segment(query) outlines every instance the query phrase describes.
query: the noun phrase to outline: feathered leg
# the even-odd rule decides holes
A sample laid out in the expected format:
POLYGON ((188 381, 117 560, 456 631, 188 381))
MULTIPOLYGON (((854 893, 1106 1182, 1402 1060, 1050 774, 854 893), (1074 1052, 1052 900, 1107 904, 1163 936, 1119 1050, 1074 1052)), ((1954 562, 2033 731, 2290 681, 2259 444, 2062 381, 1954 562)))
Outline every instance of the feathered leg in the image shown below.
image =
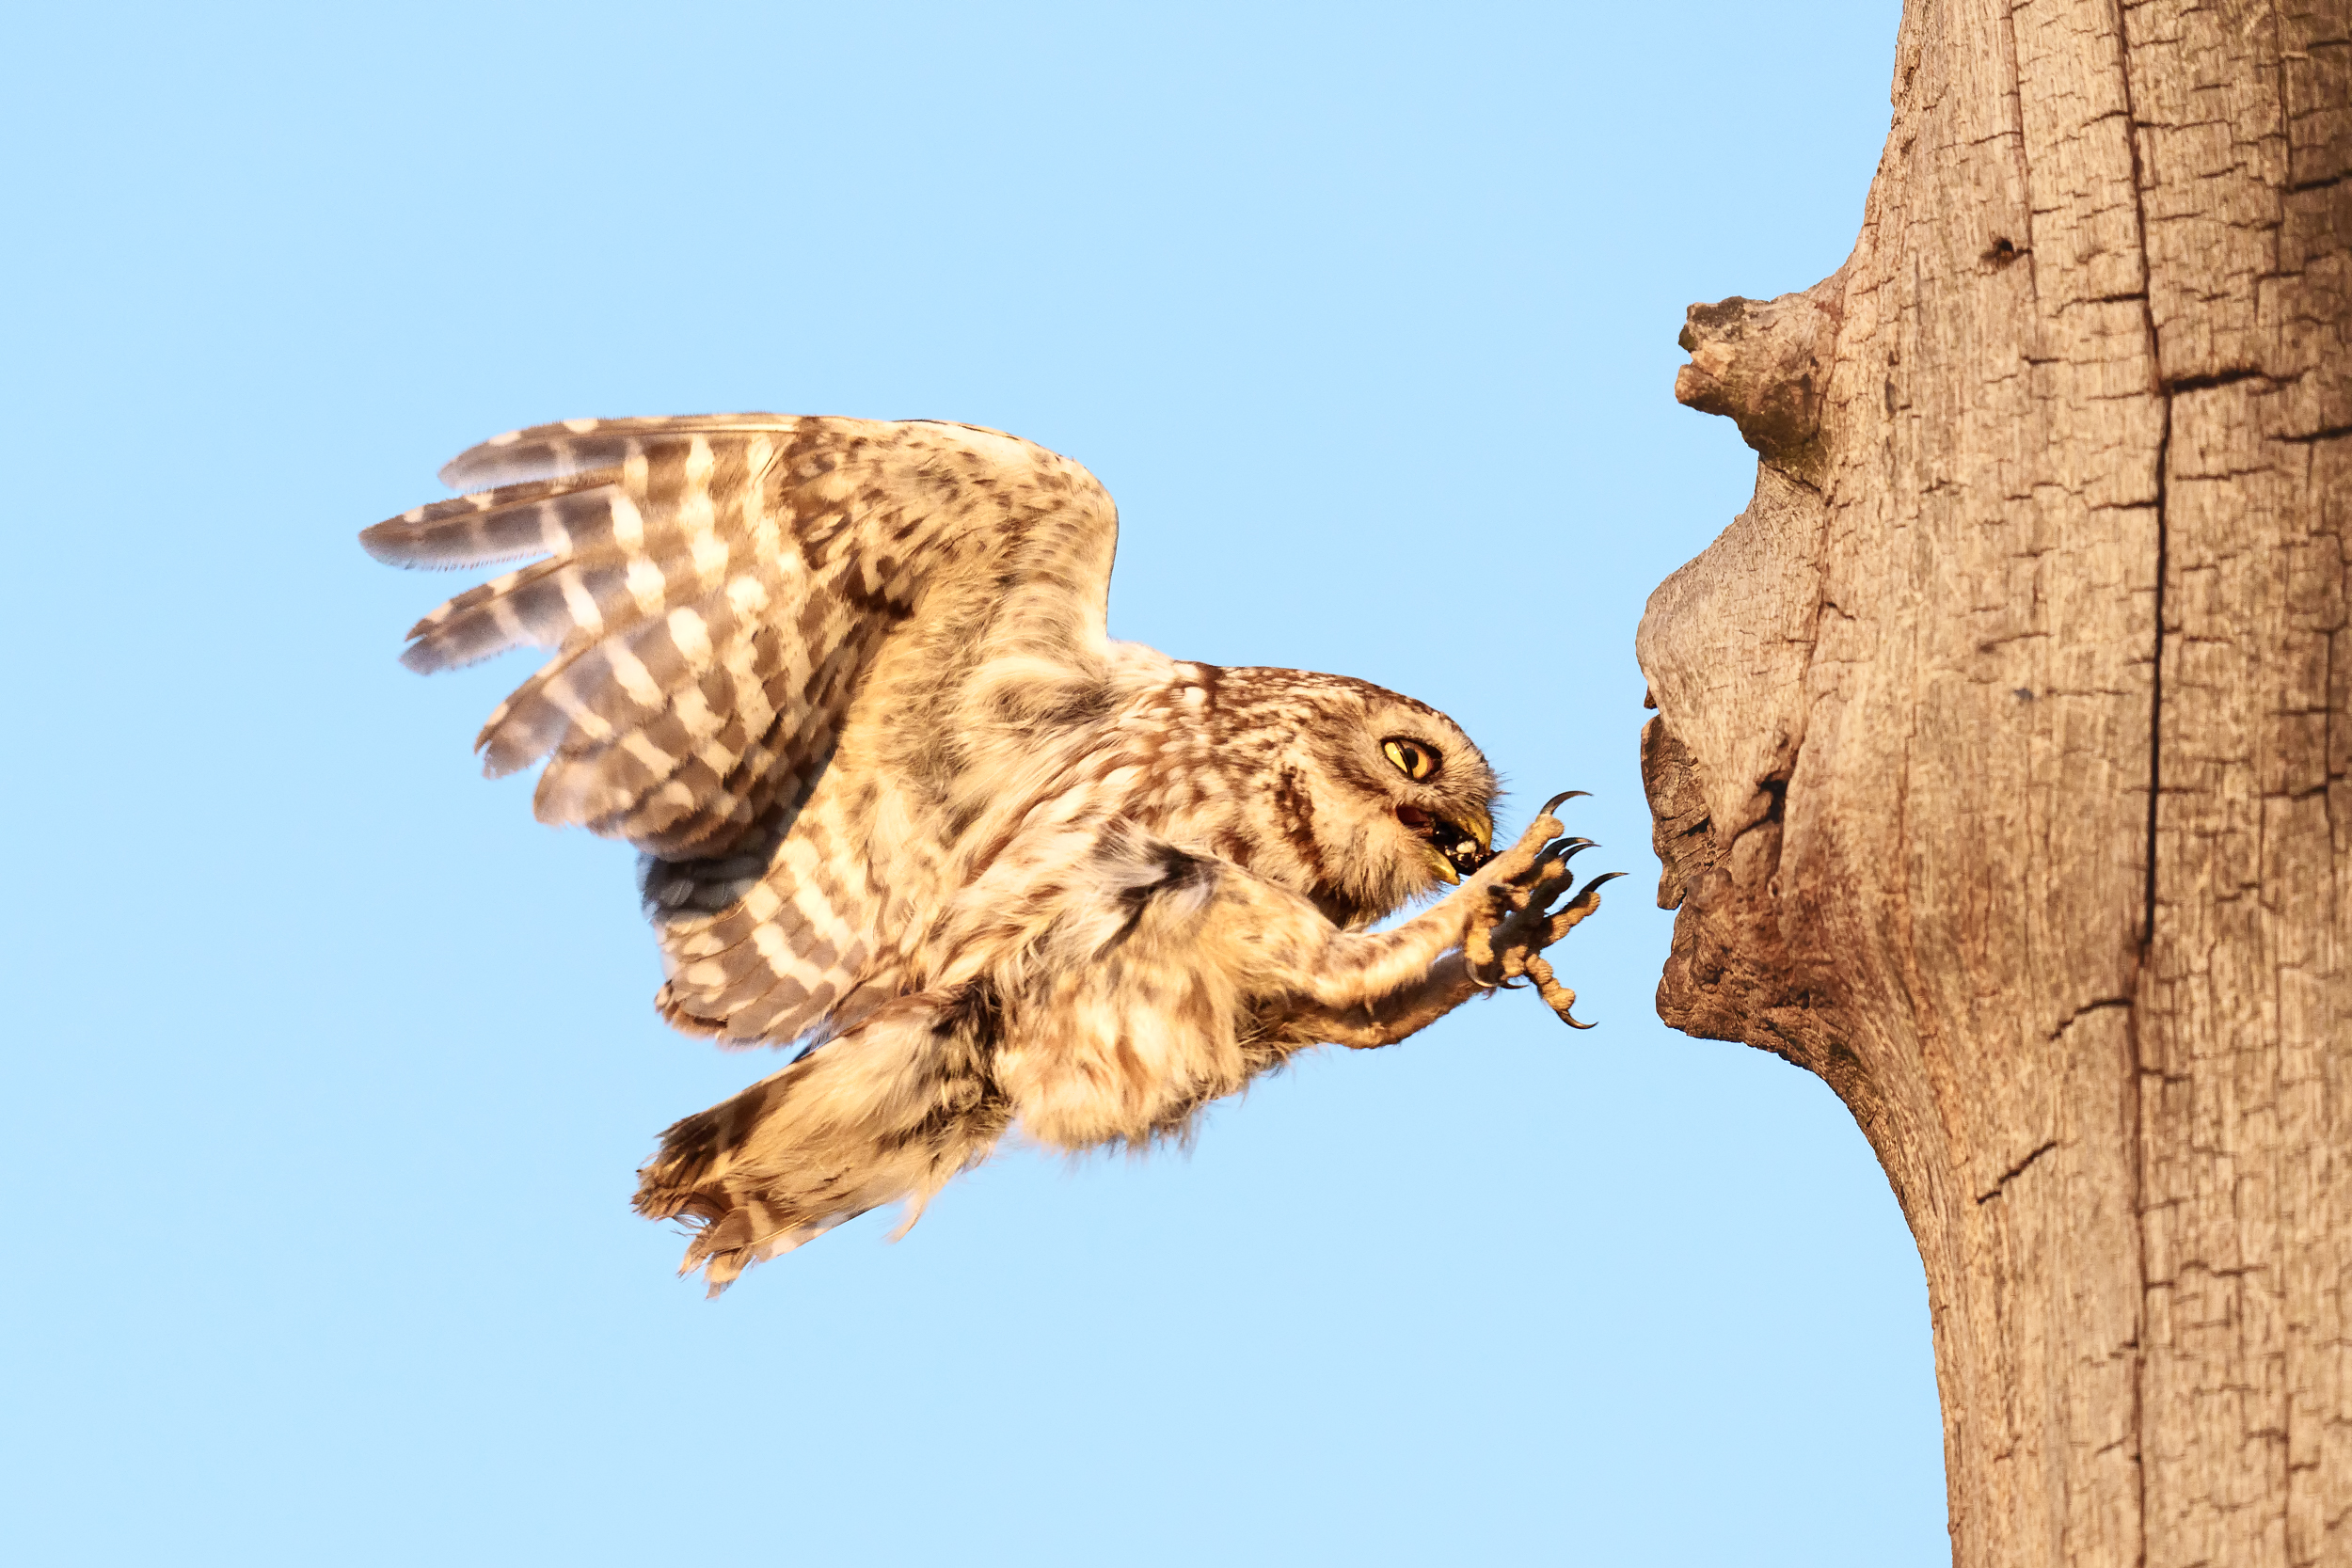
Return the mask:
POLYGON ((1555 845, 1564 831, 1553 811, 1569 794, 1550 800, 1511 848, 1499 854, 1447 896, 1417 917, 1388 932, 1343 932, 1328 941, 1306 979, 1303 1000, 1317 1007, 1342 1011, 1422 984, 1444 953, 1462 946, 1482 986, 1495 982, 1483 972, 1492 956, 1481 951, 1484 937, 1496 925, 1499 905, 1520 910, 1536 890, 1554 886, 1565 858, 1586 843, 1577 839, 1555 845))
POLYGON ((1576 880, 1567 864, 1591 841, 1558 837, 1563 826, 1551 813, 1567 796, 1551 800, 1513 847, 1426 913, 1391 932, 1342 937, 1313 969, 1311 982, 1284 1004, 1264 1010, 1280 1037, 1294 1041, 1331 1041, 1356 1048, 1373 1048, 1401 1041, 1477 993, 1526 977, 1534 981, 1543 998, 1571 1027, 1587 1027, 1570 1015, 1575 992, 1561 985, 1541 954, 1599 906, 1599 888, 1621 873, 1597 876, 1562 903, 1576 880))
POLYGON ((908 1201, 907 1226, 946 1180, 987 1156, 1010 1119, 992 1066, 997 1009, 982 982, 948 991, 917 993, 887 1004, 849 1030, 732 1099, 669 1127, 656 1158, 641 1170, 635 1208, 649 1218, 677 1217, 698 1227, 679 1272, 703 1268, 714 1296, 751 1264, 791 1249, 848 1219, 892 1201, 908 1201))

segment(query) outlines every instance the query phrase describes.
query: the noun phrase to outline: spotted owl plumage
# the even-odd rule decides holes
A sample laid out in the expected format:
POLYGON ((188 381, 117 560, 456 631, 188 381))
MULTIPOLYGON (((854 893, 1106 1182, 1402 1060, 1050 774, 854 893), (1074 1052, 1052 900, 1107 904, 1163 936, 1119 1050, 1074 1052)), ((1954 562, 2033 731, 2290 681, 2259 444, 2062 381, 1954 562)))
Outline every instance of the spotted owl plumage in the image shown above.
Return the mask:
POLYGON ((440 476, 464 497, 414 509, 360 535, 378 561, 439 568, 540 558, 448 601, 416 625, 403 662, 427 673, 532 644, 554 656, 490 715, 477 743, 493 776, 545 759, 535 814, 633 843, 667 977, 656 1005, 674 1026, 733 1045, 798 1045, 792 1063, 721 1105, 675 1124, 640 1177, 637 1209, 698 1227, 686 1258, 718 1291, 747 1267, 878 1205, 903 1200, 908 1225, 945 1181, 985 1157, 1011 1125, 1057 1148, 1140 1144, 1183 1130, 1198 1111, 1307 1044, 1390 1044, 1480 991, 1527 976, 1565 1018, 1571 1000, 1539 955, 1597 904, 1598 878, 1576 893, 1549 807, 1505 854, 1489 854, 1497 783, 1481 753, 1448 718, 1415 701, 1343 676, 1193 664, 1105 635, 1104 610, 1118 523, 1110 497, 1080 465, 1011 436, 961 424, 749 415, 567 422, 507 434, 463 453, 440 476), (1371 923, 1446 881, 1454 893, 1385 933, 1371 923))

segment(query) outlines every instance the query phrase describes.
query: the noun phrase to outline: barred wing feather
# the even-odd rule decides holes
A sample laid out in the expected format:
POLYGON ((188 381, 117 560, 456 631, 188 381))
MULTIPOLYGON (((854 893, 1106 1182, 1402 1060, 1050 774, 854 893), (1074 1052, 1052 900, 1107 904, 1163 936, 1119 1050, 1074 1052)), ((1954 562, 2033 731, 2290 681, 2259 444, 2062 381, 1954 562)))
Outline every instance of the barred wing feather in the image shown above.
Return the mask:
POLYGON ((814 1025, 857 987, 874 989, 875 931, 886 901, 928 914, 951 890, 921 884, 946 873, 942 800, 906 798, 900 762, 922 755, 935 775, 970 678, 991 659, 1099 679, 1116 511, 1083 467, 1010 436, 961 425, 752 414, 565 422, 503 435, 453 460, 442 478, 472 493, 412 510, 360 535, 371 555, 397 565, 455 567, 542 558, 453 597, 413 626, 404 662, 421 672, 456 667, 522 645, 554 648, 554 657, 493 711, 476 742, 493 776, 548 758, 533 801, 539 818, 628 840, 650 855, 646 886, 674 971, 662 1002, 675 1022, 742 1038, 787 1038, 814 1025), (835 752, 853 726, 869 736, 856 762, 888 777, 843 778, 835 752), (896 834, 870 833, 886 797, 896 834), (898 673, 876 689, 880 663, 898 673))

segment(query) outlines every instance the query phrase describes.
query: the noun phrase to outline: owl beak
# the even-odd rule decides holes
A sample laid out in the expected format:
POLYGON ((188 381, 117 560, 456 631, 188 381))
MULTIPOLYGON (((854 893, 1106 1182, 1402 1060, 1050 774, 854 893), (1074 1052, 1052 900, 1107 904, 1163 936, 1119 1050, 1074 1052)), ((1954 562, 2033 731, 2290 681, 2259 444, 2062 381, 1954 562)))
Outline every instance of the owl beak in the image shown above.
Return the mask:
POLYGON ((1463 876, 1474 872, 1491 858, 1491 823, 1481 820, 1466 826, 1410 806, 1400 806, 1396 814, 1401 821, 1422 838, 1433 867, 1443 881, 1457 885, 1463 876))
POLYGON ((1482 818, 1465 826, 1447 822, 1441 823, 1440 847, 1446 855, 1452 867, 1460 875, 1473 874, 1494 857, 1491 847, 1492 823, 1482 818))

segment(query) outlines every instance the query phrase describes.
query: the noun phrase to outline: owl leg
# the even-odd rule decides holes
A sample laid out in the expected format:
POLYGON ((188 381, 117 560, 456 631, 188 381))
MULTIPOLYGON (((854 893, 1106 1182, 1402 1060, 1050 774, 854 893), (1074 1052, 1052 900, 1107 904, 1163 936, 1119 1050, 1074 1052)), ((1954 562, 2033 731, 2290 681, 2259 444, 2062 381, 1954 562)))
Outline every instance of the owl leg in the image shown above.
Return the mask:
POLYGON ((1539 955, 1598 907, 1598 888, 1616 874, 1596 879, 1562 905, 1557 901, 1574 886, 1568 862, 1591 841, 1561 837, 1562 825, 1552 814, 1565 796, 1549 802, 1515 845, 1426 913, 1391 932, 1343 934, 1312 966, 1308 983, 1279 1012, 1278 1031, 1287 1037, 1329 1040, 1361 1049, 1395 1043, 1472 996, 1526 976, 1565 1019, 1574 999, 1539 955))
POLYGON ((1471 977, 1465 956, 1458 952, 1444 955, 1419 981, 1348 1007, 1331 1007, 1302 1000, 1284 1011, 1274 1032, 1291 1044, 1336 1043, 1354 1049, 1370 1049, 1397 1043, 1451 1011, 1454 1007, 1487 990, 1471 977))
POLYGON ((1556 941, 1599 906, 1598 887, 1621 874, 1612 873, 1593 879, 1567 904, 1546 914, 1538 903, 1534 920, 1521 911, 1509 911, 1472 927, 1471 937, 1485 936, 1488 968, 1479 970, 1466 950, 1444 954, 1419 981, 1343 1009, 1303 1004, 1285 1014, 1278 1031, 1284 1039, 1298 1043, 1335 1042, 1357 1050, 1399 1043, 1470 998, 1507 986, 1521 976, 1534 983, 1546 1003, 1574 1028, 1590 1027, 1571 1016, 1575 991, 1560 984, 1539 948, 1556 941))
POLYGON ((663 1132, 661 1150, 642 1169, 634 1207, 648 1218, 679 1218, 697 1229, 680 1270, 703 1269, 714 1296, 748 1266, 792 1248, 872 1208, 904 1199, 907 1226, 946 1181, 988 1155, 1010 1118, 988 1064, 994 1006, 968 986, 898 998, 783 1069, 719 1105, 680 1121, 663 1132))
POLYGON ((1565 795, 1549 801, 1511 847, 1496 856, 1442 900, 1406 924, 1387 932, 1350 932, 1332 935, 1304 978, 1305 1000, 1332 1010, 1359 1007, 1422 981, 1443 954, 1463 944, 1473 927, 1490 916, 1497 891, 1541 879, 1548 868, 1547 853, 1564 830, 1553 811, 1565 795))

